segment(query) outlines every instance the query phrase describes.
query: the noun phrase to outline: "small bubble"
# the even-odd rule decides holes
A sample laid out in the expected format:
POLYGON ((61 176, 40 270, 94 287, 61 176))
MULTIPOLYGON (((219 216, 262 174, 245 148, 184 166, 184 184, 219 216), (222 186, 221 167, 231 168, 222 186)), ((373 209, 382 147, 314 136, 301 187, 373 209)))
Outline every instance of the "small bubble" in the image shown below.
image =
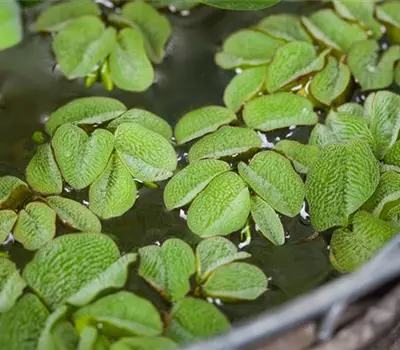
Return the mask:
POLYGON ((290 239, 291 236, 289 232, 286 232, 285 234, 285 238, 288 239, 290 239))
POLYGON ((173 5, 169 5, 168 8, 170 11, 170 12, 175 13, 177 12, 177 8, 173 5))
POLYGON ((98 323, 97 326, 98 329, 102 329, 104 325, 102 324, 104 323, 98 323))
POLYGON ((268 282, 271 282, 273 280, 271 276, 268 277, 268 282))
POLYGON ((180 218, 181 218, 185 220, 187 219, 187 215, 186 212, 182 209, 181 208, 179 214, 180 218))
POLYGON ((235 73, 239 75, 240 74, 243 72, 243 69, 242 69, 238 67, 238 68, 235 69, 235 73))
POLYGON ((207 299, 207 303, 208 302, 212 304, 213 304, 214 301, 213 298, 209 297, 207 297, 206 301, 207 299))
POLYGON ((296 129, 297 126, 295 125, 291 125, 290 127, 289 125, 289 130, 293 130, 296 129))
POLYGON ((90 203, 88 202, 90 201, 84 200, 83 199, 82 204, 87 207, 88 207, 90 203))
POLYGON ((67 185, 67 186, 64 187, 64 191, 67 193, 71 193, 73 190, 73 188, 72 187, 67 185))
POLYGON ((158 246, 161 246, 161 242, 159 241, 155 241, 154 244, 158 246))
POLYGON ((327 245, 326 249, 328 250, 326 251, 329 251, 331 247, 330 245, 327 245))
POLYGON ((184 10, 180 12, 180 14, 181 16, 186 17, 190 15, 190 11, 188 10, 184 10))
POLYGON ((287 138, 291 138, 289 137, 293 136, 293 132, 290 132, 284 136, 287 138))
POLYGON ((275 145, 274 144, 274 143, 268 141, 267 137, 266 135, 261 133, 262 132, 257 132, 257 133, 261 139, 262 141, 262 147, 265 148, 269 149, 273 149, 275 145))
POLYGON ((215 299, 215 304, 218 306, 223 306, 223 302, 218 298, 215 299))
POLYGON ((12 233, 9 233, 6 239, 1 245, 3 246, 12 245, 15 241, 15 239, 12 233))
POLYGON ((276 142, 277 140, 277 142, 281 140, 281 139, 278 135, 275 139, 276 142))
POLYGON ((310 221, 310 216, 308 212, 307 211, 307 207, 306 202, 303 202, 303 205, 300 211, 300 219, 301 223, 308 226, 311 222, 310 221))

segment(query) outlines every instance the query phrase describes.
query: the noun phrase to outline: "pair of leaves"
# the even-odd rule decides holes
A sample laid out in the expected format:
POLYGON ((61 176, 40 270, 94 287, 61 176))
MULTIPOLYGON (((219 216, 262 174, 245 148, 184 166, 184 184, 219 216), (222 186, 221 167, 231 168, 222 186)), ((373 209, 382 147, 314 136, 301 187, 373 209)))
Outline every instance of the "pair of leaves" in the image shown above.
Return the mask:
POLYGON ((2 34, 0 38, 0 50, 6 49, 15 45, 19 43, 22 39, 23 34, 23 30, 22 23, 20 15, 20 8, 17 0, 6 0, 0 2, 0 31, 2 34))

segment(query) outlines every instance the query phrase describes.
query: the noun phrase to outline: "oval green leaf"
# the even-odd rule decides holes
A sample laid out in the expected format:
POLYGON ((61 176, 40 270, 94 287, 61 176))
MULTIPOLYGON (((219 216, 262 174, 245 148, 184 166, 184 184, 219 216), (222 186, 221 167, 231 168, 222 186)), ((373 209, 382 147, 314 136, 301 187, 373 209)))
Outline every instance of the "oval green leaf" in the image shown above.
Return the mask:
POLYGON ((318 116, 313 110, 313 106, 311 102, 302 96, 287 92, 283 92, 274 94, 263 96, 254 99, 247 104, 243 111, 243 118, 247 126, 251 128, 263 131, 268 131, 288 127, 294 125, 315 125, 318 121, 318 116))
POLYGON ((374 192, 379 182, 379 164, 375 158, 369 146, 364 141, 358 140, 354 140, 343 144, 335 144, 327 146, 323 151, 308 175, 306 183, 306 196, 309 204, 311 220, 313 226, 317 231, 322 231, 335 226, 346 226, 349 222, 349 216, 362 206, 374 192))
POLYGON ((115 133, 115 147, 121 159, 133 176, 141 181, 147 181, 151 182, 164 180, 172 176, 177 166, 177 156, 173 147, 164 137, 136 123, 120 124, 115 133))
POLYGON ((217 0, 200 0, 198 1, 204 4, 222 9, 228 10, 247 11, 254 11, 263 9, 277 4, 281 0, 248 0, 244 1, 230 0, 225 1, 217 0))
POLYGON ((56 213, 61 221, 68 226, 79 231, 93 232, 96 233, 101 232, 101 224, 98 218, 88 209, 83 205, 73 200, 67 198, 63 198, 58 196, 47 197, 46 201, 50 206, 56 213))
POLYGON ((337 143, 337 139, 332 130, 327 126, 323 124, 317 124, 313 129, 311 132, 309 139, 309 145, 316 146, 320 148, 324 148, 326 146, 330 144, 337 143))
POLYGON ((21 19, 20 6, 16 0, 8 0, 0 2, 0 31, 2 34, 0 38, 0 50, 6 49, 13 46, 17 44, 22 40, 23 34, 23 27, 21 19))
POLYGON ((108 219, 122 215, 130 209, 135 203, 137 195, 137 189, 136 184, 128 170, 117 154, 113 154, 108 163, 107 167, 103 172, 91 185, 89 191, 89 209, 98 216, 103 219, 108 219))
POLYGON ((46 304, 53 309, 64 303, 67 299, 78 291, 86 284, 93 280, 106 269, 112 265, 120 256, 119 250, 114 242, 107 235, 92 233, 76 233, 62 236, 50 242, 37 252, 34 258, 25 268, 23 272, 23 276, 30 288, 37 293, 46 304))
POLYGON ((195 199, 188 210, 187 221, 189 228, 196 234, 203 238, 218 235, 226 235, 241 229, 245 224, 250 211, 250 196, 248 188, 241 178, 236 174, 232 172, 226 172, 213 179, 210 183, 195 199))
POLYGON ((190 112, 184 115, 178 122, 175 127, 174 132, 175 137, 178 144, 183 144, 187 142, 200 137, 206 134, 216 131, 220 126, 228 124, 237 119, 236 114, 226 108, 218 106, 207 106, 190 112))
POLYGON ((281 222, 279 217, 271 206, 266 202, 258 196, 253 196, 251 202, 251 214, 259 231, 270 241, 277 246, 283 245, 285 242, 285 233, 281 222))
POLYGON ((87 325, 96 326, 100 323, 102 324, 102 333, 112 336, 127 336, 131 335, 144 336, 152 336, 159 335, 163 329, 161 318, 156 308, 147 300, 127 291, 121 291, 102 298, 89 305, 82 308, 73 314, 73 320, 78 330, 83 330, 87 325))
POLYGON ((168 183, 164 191, 164 202, 168 210, 170 210, 181 207, 191 202, 215 177, 231 169, 228 163, 218 160, 209 159, 207 160, 202 160, 189 165, 174 176, 168 183))
POLYGON ((220 334, 229 330, 230 326, 228 319, 213 305, 203 300, 192 298, 184 298, 176 303, 173 307, 167 321, 167 327, 165 331, 165 335, 180 344, 194 343, 207 338, 220 334))
POLYGON ((305 192, 303 181, 293 168, 289 160, 277 153, 272 151, 265 151, 257 154, 253 157, 248 166, 244 162, 239 163, 238 169, 240 175, 258 195, 277 211, 287 216, 292 217, 299 214, 303 204, 305 192))
POLYGON ((110 350, 173 350, 177 348, 177 345, 171 340, 167 338, 163 337, 132 337, 130 338, 122 338, 116 342, 111 345, 110 350))
POLYGON ((26 179, 31 188, 36 192, 46 195, 62 193, 63 187, 63 182, 62 177, 55 160, 53 154, 50 144, 39 145, 35 154, 29 163, 26 170, 26 179))
POLYGON ((12 231, 15 224, 17 220, 18 216, 14 211, 10 210, 0 210, 0 244, 4 242, 12 231))
POLYGON ((202 138, 193 145, 189 151, 188 157, 190 162, 192 163, 202 159, 213 158, 218 158, 232 156, 249 151, 249 150, 262 147, 262 139, 256 132, 248 128, 225 126, 215 132, 202 138))
POLYGON ((87 326, 81 330, 78 348, 77 350, 92 350, 96 349, 96 342, 98 339, 99 333, 97 327, 87 326))
POLYGON ((0 179, 0 209, 12 209, 16 208, 23 203, 25 199, 29 196, 30 192, 27 184, 21 180, 13 176, 2 176, 0 179))
POLYGON ((31 202, 24 209, 19 212, 18 219, 13 232, 15 239, 23 245, 26 250, 36 250, 40 248, 53 238, 56 232, 56 212, 45 204, 38 202, 31 202))
POLYGON ((129 28, 124 28, 118 34, 118 40, 117 44, 111 53, 109 60, 110 71, 111 77, 117 87, 124 90, 133 91, 143 91, 149 88, 152 84, 154 80, 154 70, 146 54, 144 46, 144 40, 142 34, 137 30, 129 28))

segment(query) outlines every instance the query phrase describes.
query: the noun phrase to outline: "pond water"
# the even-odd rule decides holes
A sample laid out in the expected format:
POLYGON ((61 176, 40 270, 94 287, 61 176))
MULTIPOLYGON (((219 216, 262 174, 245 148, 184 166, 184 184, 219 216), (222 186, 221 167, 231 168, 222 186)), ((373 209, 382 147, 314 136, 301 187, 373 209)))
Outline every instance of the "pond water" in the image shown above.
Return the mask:
MULTIPOLYGON (((173 126, 182 115, 191 110, 205 105, 216 104, 222 105, 223 91, 234 73, 222 70, 214 64, 214 55, 227 35, 238 29, 248 27, 268 14, 283 12, 308 13, 316 6, 316 2, 284 2, 279 5, 264 11, 244 13, 226 12, 208 8, 195 9, 189 17, 170 14, 174 29, 174 34, 168 45, 166 60, 157 68, 157 81, 147 92, 138 94, 117 90, 107 94, 100 84, 87 90, 81 81, 68 81, 57 71, 51 49, 51 38, 47 35, 34 35, 26 33, 24 42, 16 47, 0 53, 0 176, 8 174, 23 177, 25 168, 34 152, 34 143, 30 140, 34 131, 42 129, 47 116, 58 107, 75 98, 94 95, 115 97, 125 103, 129 108, 140 107, 162 116, 173 126)), ((253 302, 223 305, 222 309, 233 321, 254 315, 314 288, 333 277, 333 273, 328 259, 328 238, 319 236, 311 240, 306 240, 313 235, 313 229, 300 215, 292 219, 282 218, 288 238, 285 246, 275 247, 255 231, 251 243, 243 249, 253 254, 250 261, 260 267, 270 278, 270 290, 253 302)), ((159 189, 153 190, 144 188, 140 190, 140 197, 133 208, 122 217, 103 222, 103 232, 108 233, 116 241, 123 252, 136 251, 139 247, 165 241, 169 237, 180 237, 193 246, 199 239, 188 230, 183 214, 177 210, 168 213, 162 202, 164 182, 159 189)), ((149 297, 162 308, 164 304, 157 294, 133 273, 128 284, 128 289, 149 297)), ((18 243, 2 247, 21 268, 32 258, 33 253, 24 250, 18 243)), ((275 142, 277 137, 299 140, 307 138, 310 128, 300 127, 293 130, 285 130, 267 134, 268 140, 275 142)), ((87 198, 86 192, 65 194, 83 201, 87 198)), ((239 232, 229 236, 235 244, 240 242, 239 232)), ((26 14, 29 22, 37 13, 31 9, 26 14)), ((185 161, 182 156, 181 167, 185 161)))

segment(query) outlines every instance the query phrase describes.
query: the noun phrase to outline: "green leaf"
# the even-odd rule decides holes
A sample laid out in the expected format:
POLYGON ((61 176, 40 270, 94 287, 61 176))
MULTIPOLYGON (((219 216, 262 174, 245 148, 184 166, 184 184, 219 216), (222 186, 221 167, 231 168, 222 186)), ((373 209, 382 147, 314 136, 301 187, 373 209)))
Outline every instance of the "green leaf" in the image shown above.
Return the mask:
POLYGON ((38 18, 35 24, 35 29, 38 31, 58 31, 62 29, 70 23, 71 21, 83 16, 100 16, 101 12, 97 4, 90 0, 73 0, 63 3, 59 3, 49 7, 42 12, 38 18))
POLYGON ((8 208, 12 209, 16 208, 23 203, 26 198, 29 194, 29 189, 26 183, 19 179, 15 177, 11 176, 2 176, 0 179, 0 209, 8 209, 8 208))
POLYGON ((45 195, 62 193, 63 187, 63 181, 52 151, 50 144, 39 145, 35 154, 29 163, 26 170, 26 178, 29 185, 34 191, 45 195))
POLYGON ((384 163, 388 165, 392 165, 400 168, 400 141, 396 141, 390 149, 389 149, 384 158, 384 163))
POLYGON ((202 160, 189 165, 174 176, 168 183, 164 191, 164 202, 168 210, 170 210, 181 207, 191 202, 215 177, 231 169, 228 163, 218 160, 209 159, 207 160, 202 160))
POLYGON ((392 224, 381 220, 370 214, 359 210, 355 215, 353 219, 351 228, 336 230, 333 235, 331 241, 330 259, 335 268, 342 272, 351 272, 357 269, 370 259, 388 240, 397 234, 398 228, 392 224))
POLYGON ((3 348, 9 350, 25 350, 36 349, 41 332, 44 326, 49 313, 38 297, 32 294, 26 294, 9 310, 0 316, 0 343, 3 348))
POLYGON ((118 34, 118 42, 111 54, 109 59, 110 73, 115 85, 121 89, 131 91, 143 91, 149 88, 152 84, 154 80, 154 70, 146 54, 144 46, 144 40, 142 35, 138 30, 134 30, 130 28, 124 28, 118 34))
POLYGON ((375 4, 376 0, 368 0, 357 3, 351 0, 332 0, 336 11, 345 19, 352 21, 358 22, 364 27, 372 31, 374 38, 380 38, 383 33, 381 25, 374 17, 375 8, 375 4))
POLYGON ((265 34, 254 30, 244 29, 230 35, 223 43, 222 51, 216 54, 215 59, 217 65, 224 69, 231 69, 242 66, 256 66, 265 64, 271 61, 277 48, 285 43, 281 40, 272 38, 265 34))
POLYGON ((56 232, 56 212, 45 204, 38 202, 31 202, 23 209, 19 213, 18 219, 13 232, 15 239, 23 245, 26 250, 36 250, 40 248, 53 238, 56 232))
POLYGON ((164 137, 136 123, 126 123, 120 125, 115 132, 115 148, 121 159, 133 176, 141 181, 147 181, 151 182, 164 180, 172 176, 177 166, 177 156, 173 147, 164 137))
POLYGON ((363 116, 364 114, 364 110, 363 106, 357 103, 351 102, 349 102, 337 107, 337 111, 357 116, 363 116))
POLYGON ((161 63, 165 54, 164 49, 168 39, 171 35, 172 30, 168 19, 151 6, 141 1, 134 1, 136 2, 127 3, 122 10, 122 16, 132 21, 136 25, 137 25, 144 38, 144 46, 148 55, 153 62, 157 63, 161 63))
POLYGON ((110 159, 106 168, 103 172, 91 185, 89 191, 89 209, 98 216, 103 219, 107 219, 120 216, 129 210, 135 203, 137 195, 137 191, 136 184, 128 170, 117 154, 113 154, 110 159))
POLYGON ((6 49, 13 46, 17 44, 22 40, 23 34, 23 28, 22 24, 19 3, 15 0, 6 0, 0 2, 0 31, 2 34, 0 38, 0 50, 6 49))
POLYGON ((375 140, 376 146, 376 154, 378 159, 382 159, 397 140, 400 128, 400 96, 394 93, 387 91, 380 91, 376 93, 370 94, 365 104, 365 108, 370 128, 375 140))
POLYGON ((213 305, 205 301, 189 297, 178 301, 173 307, 167 321, 167 327, 165 331, 165 335, 180 344, 187 344, 194 343, 207 338, 220 334, 229 330, 230 326, 228 319, 213 305))
POLYGON ((250 128, 267 131, 288 127, 294 125, 315 125, 318 121, 318 116, 313 110, 313 105, 308 99, 302 96, 287 92, 282 92, 274 94, 263 96, 254 99, 247 104, 243 111, 243 118, 247 126, 250 128))
POLYGON ((111 345, 110 350, 172 350, 176 349, 177 345, 171 340, 167 338, 163 337, 132 337, 130 338, 122 338, 116 342, 111 345))
POLYGON ((262 270, 255 266, 247 263, 233 263, 220 267, 212 272, 206 283, 203 286, 203 291, 205 295, 225 301, 251 300, 255 300, 267 290, 268 281, 262 270))
POLYGON ((349 68, 344 64, 336 59, 332 56, 328 56, 328 63, 322 71, 316 74, 311 82, 310 88, 313 96, 320 102, 326 105, 330 105, 345 92, 349 85, 351 80, 351 74, 349 68))
MULTIPOLYGON (((11 261, 5 257, 0 257, 0 314, 5 312, 12 308, 17 300, 21 295, 26 285, 25 281, 22 278, 15 264, 11 261)), ((0 319, 0 325, 1 323, 1 317, 0 319)))
POLYGON ((96 342, 98 338, 99 333, 96 327, 88 326, 86 326, 81 330, 78 348, 78 350, 92 350, 96 349, 96 342))
POLYGON ((274 150, 281 153, 287 157, 288 159, 292 161, 293 165, 297 172, 307 174, 314 164, 320 153, 319 147, 312 145, 304 145, 296 141, 288 140, 283 140, 278 142, 275 146, 274 150))
POLYGON ((244 252, 239 252, 236 246, 226 238, 220 237, 217 236, 203 240, 197 245, 196 251, 197 281, 200 282, 205 281, 213 271, 222 266, 233 262, 251 257, 250 253, 244 252))
POLYGON ((100 322, 102 325, 102 333, 112 336, 127 336, 131 335, 148 336, 159 335, 163 329, 161 318, 156 308, 147 300, 129 292, 121 291, 102 298, 89 305, 82 308, 73 314, 73 320, 78 330, 83 330, 87 325, 97 326, 100 322))
POLYGON ((202 159, 213 158, 218 158, 230 156, 234 156, 237 154, 243 153, 255 148, 262 148, 262 139, 256 132, 248 128, 225 126, 215 132, 202 138, 193 145, 189 151, 188 157, 190 162, 192 163, 202 159))
POLYGON ((359 26, 347 22, 342 19, 331 9, 325 9, 316 12, 307 18, 308 17, 302 17, 302 21, 303 23, 314 38, 325 46, 330 47, 338 51, 342 51, 347 53, 354 43, 358 41, 367 39, 367 35, 359 26))
POLYGON ((318 146, 316 147, 323 148, 330 144, 337 143, 337 140, 332 130, 327 126, 323 124, 317 124, 313 129, 310 135, 309 140, 309 145, 318 146))
POLYGON ((79 231, 93 232, 96 233, 101 232, 101 224, 98 218, 88 209, 83 205, 73 200, 67 198, 63 198, 58 196, 53 196, 46 199, 51 208, 53 208, 56 213, 61 221, 68 226, 79 231))
POLYGON ((281 0, 249 0, 243 1, 239 0, 227 0, 223 1, 219 0, 200 0, 200 2, 204 4, 222 9, 228 10, 247 11, 254 11, 263 9, 277 4, 281 0))
POLYGON ((17 220, 18 215, 13 211, 11 210, 0 210, 0 243, 3 243, 7 238, 10 233, 11 233, 14 226, 17 220))
POLYGON ((400 61, 397 65, 397 67, 395 69, 395 82, 399 87, 400 85, 400 61))
POLYGON ((116 119, 112 121, 108 126, 109 130, 113 130, 123 123, 135 122, 161 135, 170 141, 172 137, 172 129, 170 125, 162 118, 152 113, 142 109, 134 108, 129 110, 116 119))
POLYGON ((270 241, 275 245, 279 246, 285 244, 285 233, 281 222, 279 217, 271 206, 266 202, 258 196, 253 196, 251 202, 251 214, 254 220, 259 231, 270 241))
POLYGON ((257 154, 253 157, 248 166, 244 162, 239 163, 238 169, 240 175, 258 195, 277 211, 287 216, 292 217, 299 213, 303 205, 305 190, 303 182, 299 175, 294 170, 289 160, 277 153, 272 151, 265 151, 257 154))
POLYGON ((303 41, 313 43, 311 38, 303 27, 298 17, 293 14, 283 14, 271 15, 265 18, 258 23, 257 28, 271 36, 287 41, 303 41))
POLYGON ((400 46, 392 46, 380 56, 379 52, 380 50, 378 42, 373 40, 364 40, 354 44, 349 51, 347 61, 350 69, 356 79, 364 90, 373 90, 386 88, 392 84, 394 77, 394 66, 396 61, 400 59, 400 46))
POLYGON ((266 75, 266 66, 262 66, 260 67, 250 68, 246 70, 242 73, 235 76, 228 85, 225 90, 223 99, 226 106, 235 112, 238 112, 243 105, 257 95, 263 88, 265 83, 266 75))
POLYGON ((187 221, 189 227, 191 231, 203 238, 218 235, 226 235, 241 229, 245 224, 250 211, 250 195, 247 186, 239 176, 232 172, 226 172, 213 179, 210 183, 195 199, 188 210, 187 221))
POLYGON ((315 47, 310 43, 299 41, 292 41, 277 49, 276 53, 272 61, 268 67, 266 85, 266 87, 269 93, 275 92, 285 87, 296 80, 313 72, 322 70, 325 65, 325 57, 329 54, 329 50, 324 50, 318 57, 315 47))
POLYGON ((226 108, 218 106, 207 106, 190 112, 184 115, 177 123, 174 130, 175 137, 178 144, 183 144, 209 133, 216 131, 220 126, 228 124, 236 120, 237 118, 235 113, 226 108))
POLYGON ((61 70, 68 79, 74 79, 80 77, 84 77, 90 74, 93 69, 97 64, 108 56, 116 44, 116 30, 111 27, 105 28, 104 24, 99 18, 92 16, 84 16, 72 21, 55 36, 52 47, 61 70))
POLYGON ((176 301, 184 297, 190 290, 189 278, 195 273, 195 259, 194 254, 190 246, 180 239, 168 239, 161 247, 155 246, 149 246, 139 249, 140 260, 139 275, 145 279, 152 287, 161 292, 162 296, 171 301, 176 301))
POLYGON ((387 30, 387 34, 391 42, 394 43, 400 44, 400 3, 397 1, 392 1, 388 2, 383 2, 381 5, 377 7, 376 12, 377 17, 380 21, 384 22, 387 30))
POLYGON ((195 0, 186 0, 177 2, 176 0, 148 0, 149 3, 158 8, 163 8, 171 6, 175 7, 177 11, 189 10, 199 4, 199 1, 195 0))
POLYGON ((31 289, 37 293, 48 306, 54 309, 63 303, 78 291, 86 284, 93 280, 116 261, 120 256, 119 251, 115 243, 107 236, 102 234, 88 233, 62 235, 50 242, 37 252, 34 258, 25 268, 23 272, 23 276, 31 289))
POLYGON ((129 270, 129 266, 135 262, 138 254, 128 253, 115 262, 97 276, 97 277, 81 287, 77 292, 68 298, 67 303, 76 306, 83 306, 93 301, 97 295, 106 290, 122 288, 124 287, 128 278, 129 270))
POLYGON ((362 206, 373 193, 378 185, 379 179, 379 164, 375 158, 369 146, 364 141, 358 140, 354 140, 343 144, 335 144, 326 146, 308 175, 306 183, 306 195, 310 209, 311 222, 315 230, 322 231, 335 226, 346 226, 349 221, 349 216, 362 206))
POLYGON ((54 151, 55 157, 65 180, 75 189, 81 189, 85 188, 95 181, 95 180, 104 170, 106 166, 114 147, 114 138, 111 132, 101 129, 97 129, 89 136, 84 130, 77 126, 72 124, 64 124, 58 128, 52 140, 52 144, 54 151))
POLYGON ((87 97, 76 99, 64 105, 51 114, 45 125, 46 131, 52 136, 56 130, 60 125, 68 123, 79 124, 99 124, 117 118, 127 110, 126 106, 121 102, 115 99, 106 97, 87 97))

